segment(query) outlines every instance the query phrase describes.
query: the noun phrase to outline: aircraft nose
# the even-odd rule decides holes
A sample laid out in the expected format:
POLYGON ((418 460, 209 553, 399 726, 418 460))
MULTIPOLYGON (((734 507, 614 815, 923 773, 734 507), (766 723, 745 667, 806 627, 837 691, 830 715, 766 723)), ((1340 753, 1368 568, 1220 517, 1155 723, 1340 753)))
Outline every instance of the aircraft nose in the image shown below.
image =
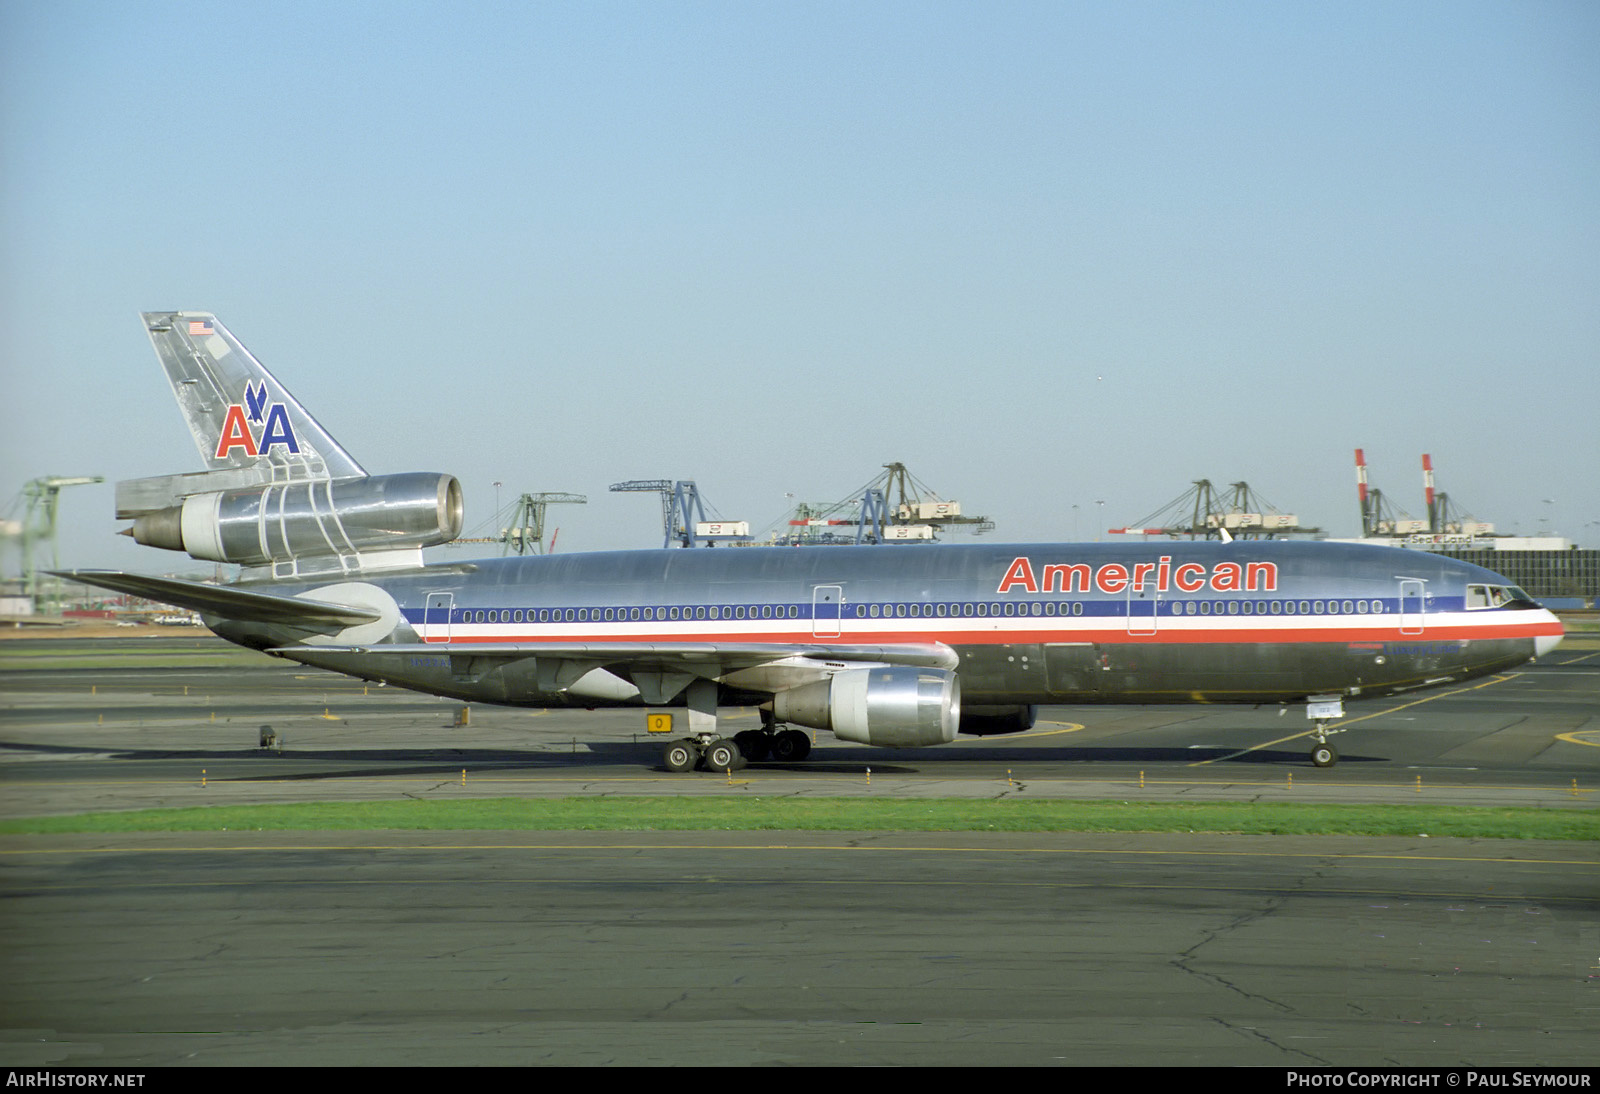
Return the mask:
POLYGON ((1535 657, 1542 657, 1555 649, 1562 641, 1564 637, 1564 628, 1559 619, 1553 613, 1546 611, 1545 615, 1555 628, 1555 633, 1539 635, 1535 637, 1535 657))

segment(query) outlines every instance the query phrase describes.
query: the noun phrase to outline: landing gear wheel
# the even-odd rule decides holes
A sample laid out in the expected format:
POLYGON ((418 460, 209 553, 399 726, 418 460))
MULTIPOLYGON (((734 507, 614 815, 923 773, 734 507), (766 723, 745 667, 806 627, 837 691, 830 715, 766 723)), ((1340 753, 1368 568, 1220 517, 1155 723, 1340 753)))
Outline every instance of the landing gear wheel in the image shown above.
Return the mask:
POLYGON ((703 755, 705 766, 711 771, 725 771, 742 768, 744 764, 744 758, 734 741, 722 737, 711 742, 705 749, 703 755))
POLYGON ((1337 763, 1338 755, 1336 749, 1330 744, 1322 743, 1314 746, 1310 754, 1310 759, 1314 766, 1321 768, 1331 768, 1337 763))
POLYGON ((775 761, 792 763, 805 759, 811 750, 811 741, 808 735, 798 730, 785 730, 775 735, 772 740, 771 755, 775 761))
POLYGON ((693 770, 700 759, 700 754, 692 741, 682 740, 669 743, 664 749, 662 758, 664 764, 669 771, 679 773, 693 770))
POLYGON ((733 740, 748 762, 761 762, 768 759, 771 751, 771 735, 760 731, 748 730, 736 734, 733 740))

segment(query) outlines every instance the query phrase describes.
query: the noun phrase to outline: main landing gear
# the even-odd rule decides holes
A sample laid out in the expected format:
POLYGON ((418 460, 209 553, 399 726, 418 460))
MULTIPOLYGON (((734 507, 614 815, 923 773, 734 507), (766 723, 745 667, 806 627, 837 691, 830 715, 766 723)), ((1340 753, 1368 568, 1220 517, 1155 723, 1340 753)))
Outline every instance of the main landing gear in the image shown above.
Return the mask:
POLYGON ((1312 734, 1314 743, 1309 759, 1316 768, 1331 768, 1338 762, 1338 752, 1328 741, 1328 737, 1344 730, 1328 728, 1330 722, 1343 718, 1342 696, 1335 695, 1314 695, 1307 698, 1307 718, 1316 722, 1312 734))
POLYGON ((799 730, 787 729, 763 729, 740 732, 731 739, 708 733, 672 741, 663 748, 662 760, 665 767, 671 772, 685 772, 701 768, 713 771, 741 770, 749 762, 770 762, 789 763, 801 761, 811 752, 812 743, 809 735, 799 730))

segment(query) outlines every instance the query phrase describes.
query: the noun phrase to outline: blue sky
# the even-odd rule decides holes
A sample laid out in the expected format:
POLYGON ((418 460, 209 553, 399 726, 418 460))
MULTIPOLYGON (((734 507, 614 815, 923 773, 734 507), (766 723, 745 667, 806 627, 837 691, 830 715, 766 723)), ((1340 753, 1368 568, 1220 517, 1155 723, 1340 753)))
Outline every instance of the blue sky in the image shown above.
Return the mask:
MULTIPOLYGON (((523 491, 582 491, 591 504, 554 512, 564 550, 656 545, 660 512, 650 497, 605 492, 623 478, 693 478, 721 515, 767 527, 791 501, 840 499, 893 459, 1016 541, 1082 538, 1146 516, 1202 478, 1248 482, 1279 507, 1342 536, 1358 533, 1352 449, 1365 448, 1376 486, 1420 516, 1420 454, 1432 453, 1442 489, 1479 518, 1528 535, 1549 529, 1600 543, 1600 14, 1594 3, 278 3, 8 2, 0 5, 0 362, 0 499, 40 474, 102 474, 110 481, 200 468, 136 315, 144 309, 212 309, 371 471, 443 470, 463 479, 472 526, 523 491)), ((113 536, 111 481, 64 496, 62 563, 163 569, 184 560, 113 536)))

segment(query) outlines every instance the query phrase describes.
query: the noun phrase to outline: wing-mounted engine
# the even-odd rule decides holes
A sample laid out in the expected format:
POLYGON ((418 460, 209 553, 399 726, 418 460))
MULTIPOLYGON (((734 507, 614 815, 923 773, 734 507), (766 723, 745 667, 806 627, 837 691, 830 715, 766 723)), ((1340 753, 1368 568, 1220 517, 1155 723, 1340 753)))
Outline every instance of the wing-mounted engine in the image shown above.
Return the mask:
MULTIPOLYGON (((448 542, 460 535, 464 510, 461 486, 454 476, 437 473, 413 473, 332 481, 305 479, 191 493, 159 508, 125 507, 120 483, 118 517, 135 519, 127 533, 141 544, 185 552, 196 559, 272 569, 273 577, 421 565, 420 549, 448 542)), ((163 481, 208 479, 208 475, 177 476, 163 481)))
POLYGON ((830 730, 841 739, 879 747, 916 747, 948 743, 954 739, 960 719, 960 683, 953 671, 905 666, 881 666, 840 671, 829 679, 778 692, 773 698, 773 711, 777 721, 830 730))

